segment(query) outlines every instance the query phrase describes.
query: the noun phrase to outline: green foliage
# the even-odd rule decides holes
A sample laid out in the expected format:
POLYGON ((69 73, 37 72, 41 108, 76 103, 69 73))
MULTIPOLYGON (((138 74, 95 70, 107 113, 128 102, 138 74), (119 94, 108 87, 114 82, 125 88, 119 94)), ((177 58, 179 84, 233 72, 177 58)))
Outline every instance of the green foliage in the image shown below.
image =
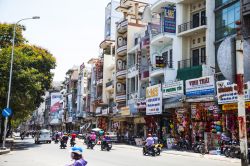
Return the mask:
MULTIPOLYGON (((43 48, 37 46, 31 45, 26 44, 24 39, 22 35, 22 29, 18 27, 17 36, 17 45, 15 45, 14 57, 13 72, 12 85, 10 106, 13 110, 14 114, 12 118, 13 119, 12 123, 16 126, 29 116, 39 106, 43 100, 42 96, 44 95, 45 91, 49 89, 53 78, 53 73, 51 73, 51 69, 54 69, 56 65, 56 60, 49 51, 43 48)), ((13 29, 11 25, 5 24, 0 24, 0 37, 3 33, 7 35, 3 37, 0 40, 2 51, 0 51, 0 110, 6 107, 7 96, 9 76, 10 63, 11 51, 11 42, 10 40, 12 36, 11 32, 13 29)))

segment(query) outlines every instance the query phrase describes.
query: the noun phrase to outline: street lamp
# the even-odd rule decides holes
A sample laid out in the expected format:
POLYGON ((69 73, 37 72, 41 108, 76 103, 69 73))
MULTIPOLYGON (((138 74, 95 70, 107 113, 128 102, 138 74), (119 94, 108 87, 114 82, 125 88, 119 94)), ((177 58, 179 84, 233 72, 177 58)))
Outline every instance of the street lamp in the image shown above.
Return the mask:
MULTIPOLYGON (((33 19, 40 19, 40 17, 38 16, 34 16, 30 18, 25 18, 20 20, 15 23, 13 33, 12 44, 11 61, 10 72, 9 79, 8 92, 7 103, 7 107, 5 108, 9 108, 10 97, 11 89, 12 78, 13 68, 14 51, 15 40, 16 32, 16 28, 19 22, 26 20, 33 19)), ((8 121, 8 117, 6 117, 5 120, 5 124, 4 131, 3 140, 2 149, 6 149, 5 144, 6 140, 7 128, 8 121)))

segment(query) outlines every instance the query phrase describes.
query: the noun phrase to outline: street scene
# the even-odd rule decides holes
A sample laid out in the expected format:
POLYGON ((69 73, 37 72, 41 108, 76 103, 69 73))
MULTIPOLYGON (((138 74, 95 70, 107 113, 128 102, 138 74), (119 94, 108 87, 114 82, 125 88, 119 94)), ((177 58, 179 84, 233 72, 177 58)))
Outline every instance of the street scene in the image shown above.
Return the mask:
POLYGON ((246 166, 250 164, 250 0, 90 0, 70 2, 66 0, 39 0, 35 2, 31 0, 2 0, 0 6, 0 166, 27 165, 97 166, 101 165, 122 166, 184 165, 246 166))

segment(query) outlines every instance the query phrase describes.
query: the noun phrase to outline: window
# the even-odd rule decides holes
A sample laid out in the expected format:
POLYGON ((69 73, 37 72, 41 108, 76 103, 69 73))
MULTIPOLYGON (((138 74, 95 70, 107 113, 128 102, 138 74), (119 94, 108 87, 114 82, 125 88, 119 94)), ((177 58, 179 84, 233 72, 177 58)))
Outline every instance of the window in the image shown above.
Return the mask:
POLYGON ((204 47, 205 48, 201 48, 201 62, 202 64, 206 64, 206 48, 204 47))
POLYGON ((170 49, 170 53, 169 62, 169 68, 173 68, 173 56, 172 49, 170 49))
POLYGON ((216 11, 215 16, 215 23, 216 35, 215 33, 216 40, 219 40, 230 35, 235 34, 235 21, 239 20, 240 18, 240 3, 238 2, 226 8, 224 8, 218 11, 216 11))

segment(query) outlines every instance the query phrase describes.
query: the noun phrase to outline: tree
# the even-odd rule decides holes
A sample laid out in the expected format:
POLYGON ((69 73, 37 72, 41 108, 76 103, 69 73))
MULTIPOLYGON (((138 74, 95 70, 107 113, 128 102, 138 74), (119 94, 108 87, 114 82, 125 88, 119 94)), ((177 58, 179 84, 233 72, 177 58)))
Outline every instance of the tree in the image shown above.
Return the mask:
MULTIPOLYGON (((12 86, 11 95, 10 106, 14 112, 11 118, 12 122, 16 126, 28 117, 43 101, 42 97, 45 93, 45 91, 49 89, 53 78, 53 73, 51 73, 51 69, 54 69, 56 65, 56 61, 50 52, 43 48, 36 46, 27 44, 25 39, 23 38, 22 33, 23 28, 20 28, 23 26, 18 26, 17 37, 17 45, 15 45, 14 58, 13 71, 12 86)), ((13 30, 13 25, 7 24, 0 24, 0 35, 5 33, 5 37, 0 38, 1 48, 2 46, 2 51, 0 51, 0 108, 1 110, 6 107, 7 96, 9 76, 10 61, 11 51, 11 41, 12 35, 11 30, 13 30)), ((1 130, 0 137, 3 133, 3 121, 2 119, 1 130)))

